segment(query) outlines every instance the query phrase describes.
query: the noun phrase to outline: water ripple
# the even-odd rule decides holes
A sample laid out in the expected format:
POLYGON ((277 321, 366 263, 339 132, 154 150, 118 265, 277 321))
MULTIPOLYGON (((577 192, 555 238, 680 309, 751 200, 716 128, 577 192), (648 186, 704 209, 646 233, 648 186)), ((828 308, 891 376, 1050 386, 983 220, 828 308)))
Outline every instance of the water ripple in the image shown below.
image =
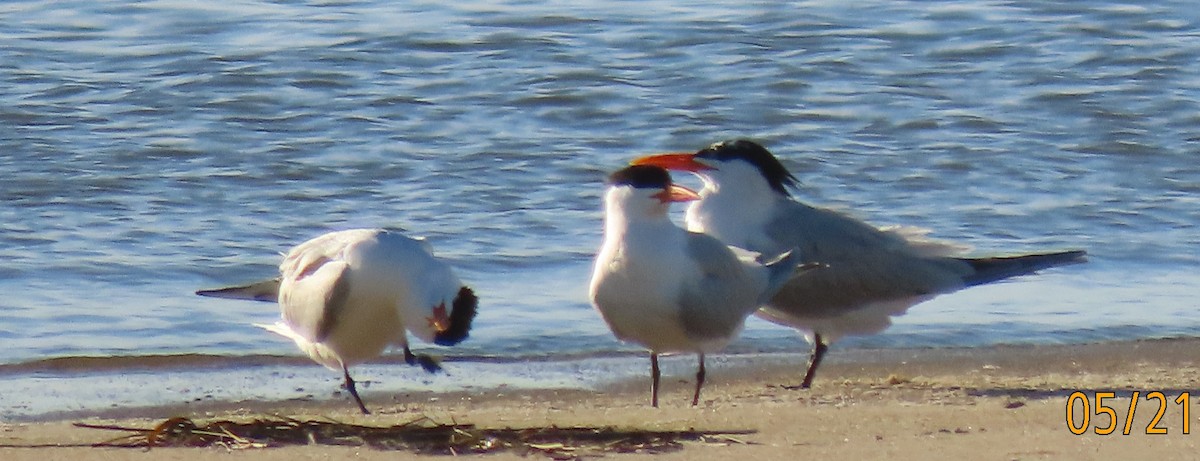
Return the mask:
MULTIPOLYGON (((516 354, 619 348, 586 303, 588 262, 600 238, 600 191, 605 173, 645 153, 694 149, 725 137, 752 137, 768 144, 801 179, 800 196, 884 224, 918 225, 990 253, 1086 246, 1097 261, 1049 279, 1046 298, 1011 303, 1012 285, 957 300, 1012 310, 1005 315, 958 311, 943 318, 938 304, 913 310, 891 335, 865 341, 911 345, 1032 340, 1088 340, 1102 334, 1156 335, 1195 332, 1200 324, 1174 308, 1196 284, 1179 276, 1198 265, 1200 171, 1194 158, 1200 137, 1200 53, 1197 10, 1186 4, 1129 5, 1117 2, 903 2, 679 5, 661 1, 584 4, 556 0, 403 4, 367 0, 335 3, 11 2, 1 7, 0 99, 0 289, 9 294, 0 306, 1 363, 80 354, 295 352, 247 324, 275 318, 274 307, 195 299, 192 290, 270 276, 282 250, 320 232, 351 227, 395 227, 425 237, 487 294, 472 348, 516 354), (1074 285, 1115 292, 1108 317, 1075 300, 1074 285)), ((793 344, 791 333, 753 324, 747 333, 754 345, 793 344)))

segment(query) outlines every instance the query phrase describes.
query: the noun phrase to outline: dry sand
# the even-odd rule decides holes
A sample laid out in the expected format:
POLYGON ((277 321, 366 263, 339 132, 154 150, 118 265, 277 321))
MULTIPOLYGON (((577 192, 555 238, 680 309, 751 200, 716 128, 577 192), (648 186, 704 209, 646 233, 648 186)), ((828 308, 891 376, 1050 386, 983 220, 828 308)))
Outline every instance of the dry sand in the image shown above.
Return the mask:
MULTIPOLYGON (((444 423, 471 424, 485 428, 569 426, 610 426, 647 430, 728 430, 754 433, 682 443, 682 449, 661 453, 607 453, 605 459, 767 460, 774 459, 1023 459, 1195 459, 1200 432, 1199 395, 1191 395, 1200 379, 1197 357, 1200 339, 1177 339, 1070 346, 1038 346, 880 351, 871 360, 830 362, 821 372, 812 390, 789 390, 780 385, 796 383, 799 370, 752 366, 711 369, 701 404, 690 408, 690 386, 679 370, 664 381, 663 408, 649 408, 645 382, 626 383, 601 391, 519 391, 481 395, 451 394, 398 396, 391 406, 372 398, 376 414, 361 417, 347 401, 227 403, 204 408, 139 409, 122 417, 0 425, 0 460, 219 459, 263 459, 267 460, 440 458, 435 456, 344 446, 301 446, 231 450, 222 447, 130 449, 89 447, 120 434, 71 426, 76 421, 152 428, 167 417, 186 416, 200 422, 215 419, 247 420, 271 414, 307 419, 328 419, 386 427, 425 416, 444 423), (1083 435, 1070 432, 1066 410, 1070 394, 1083 391, 1091 410, 1083 435), (1116 398, 1103 401, 1117 416, 1116 432, 1098 436, 1094 430, 1109 425, 1109 415, 1096 415, 1096 392, 1114 391, 1116 398), (1129 435, 1122 434, 1134 391, 1140 393, 1129 435), (1147 435, 1147 427, 1162 405, 1164 412, 1156 427, 1167 430, 1165 435, 1147 435), (1188 395, 1188 423, 1184 423, 1184 406, 1173 401, 1182 394, 1188 395), (1164 393, 1167 405, 1143 397, 1154 390, 1164 393)), ((550 458, 509 452, 485 455, 490 460, 550 458)), ((1083 398, 1076 398, 1074 425, 1084 425, 1083 398)))

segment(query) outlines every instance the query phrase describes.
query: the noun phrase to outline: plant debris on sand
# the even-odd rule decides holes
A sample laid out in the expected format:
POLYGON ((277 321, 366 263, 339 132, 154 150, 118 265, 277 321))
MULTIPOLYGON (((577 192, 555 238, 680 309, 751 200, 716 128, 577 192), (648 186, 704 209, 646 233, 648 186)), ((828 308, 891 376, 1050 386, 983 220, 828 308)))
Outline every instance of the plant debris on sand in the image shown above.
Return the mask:
POLYGON ((624 453, 633 452, 656 453, 681 449, 681 441, 694 441, 719 444, 747 443, 733 436, 749 434, 754 431, 699 431, 695 430, 661 431, 607 427, 555 427, 487 429, 468 424, 439 424, 424 417, 405 423, 388 427, 376 427, 328 421, 282 419, 258 419, 248 422, 218 420, 201 425, 187 418, 171 418, 150 429, 77 423, 77 427, 128 432, 132 434, 95 444, 99 447, 149 448, 154 447, 198 447, 219 446, 238 449, 311 444, 365 446, 386 450, 410 450, 417 453, 450 455, 470 453, 485 453, 510 450, 526 454, 541 453, 557 459, 576 459, 583 456, 600 456, 606 453, 624 453))

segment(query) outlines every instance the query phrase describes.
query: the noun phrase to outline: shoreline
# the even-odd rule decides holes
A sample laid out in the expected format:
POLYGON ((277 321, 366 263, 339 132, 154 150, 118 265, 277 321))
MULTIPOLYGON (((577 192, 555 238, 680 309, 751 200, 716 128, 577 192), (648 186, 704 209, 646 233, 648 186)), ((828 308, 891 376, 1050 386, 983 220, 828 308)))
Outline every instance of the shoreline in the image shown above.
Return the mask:
MULTIPOLYGON (((54 358, 0 368, 0 392, 4 392, 5 407, 0 409, 0 423, 31 423, 83 418, 126 418, 155 413, 168 408, 186 412, 214 409, 265 408, 288 401, 336 410, 346 396, 340 389, 341 377, 301 356, 265 355, 235 356, 183 354, 135 356, 54 358)), ((430 375, 405 364, 399 356, 388 356, 350 369, 367 401, 379 399, 386 406, 462 393, 470 395, 559 390, 601 391, 643 385, 648 376, 648 362, 644 353, 620 352, 527 358, 472 356, 445 356, 446 371, 430 375)), ((879 375, 880 370, 903 377, 962 360, 961 366, 970 366, 972 361, 1010 368, 1031 360, 1036 368, 1043 355, 1074 351, 1111 356, 1149 344, 1162 349, 1189 342, 1185 339, 1150 339, 1062 345, 1017 345, 833 349, 818 373, 817 379, 879 375)), ((740 352, 709 355, 709 383, 744 374, 772 379, 782 386, 797 384, 809 357, 804 352, 740 352)), ((662 357, 665 380, 690 380, 696 370, 694 354, 671 354, 662 357)))
MULTIPOLYGON (((75 422, 151 427, 169 417, 184 416, 197 420, 246 419, 275 415, 387 426, 424 416, 440 422, 470 423, 482 427, 616 426, 660 430, 692 429, 754 431, 727 443, 684 442, 682 450, 655 455, 671 459, 728 459, 731 455, 776 459, 800 455, 860 458, 925 459, 931 453, 999 459, 1110 459, 1115 455, 1160 459, 1188 459, 1199 446, 1200 434, 1182 435, 1183 429, 1200 432, 1200 411, 1190 411, 1190 422, 1184 423, 1182 405, 1170 400, 1195 391, 1200 383, 1200 339, 1187 338, 1052 346, 845 351, 846 355, 865 355, 830 361, 819 372, 812 390, 788 390, 782 386, 796 383, 801 370, 778 361, 737 363, 742 356, 725 356, 710 370, 699 407, 689 407, 693 359, 685 356, 665 370, 660 409, 649 408, 647 372, 597 389, 495 389, 486 391, 410 392, 388 397, 373 392, 368 400, 376 414, 363 417, 344 399, 227 402, 121 409, 42 422, 0 424, 0 457, 11 460, 69 457, 75 459, 129 459, 143 457, 195 459, 235 456, 274 459, 343 457, 350 453, 374 460, 399 454, 362 447, 308 446, 239 450, 212 448, 159 448, 148 451, 80 446, 112 439, 114 434, 71 426, 75 422), (1091 415, 1083 435, 1073 435, 1064 414, 1073 393, 1077 392, 1074 425, 1084 424, 1081 397, 1095 410, 1097 392, 1114 392, 1107 404, 1116 410, 1118 427, 1112 435, 1097 435, 1094 431, 1107 423, 1107 415, 1091 415), (1142 396, 1157 391, 1168 397, 1158 426, 1149 425, 1160 405, 1139 397, 1129 435, 1122 434, 1134 391, 1142 396), (1168 430, 1166 435, 1146 435, 1149 426, 1168 430)), ((491 459, 528 459, 515 452, 490 454, 491 459)), ((606 454, 606 459, 645 456, 633 454, 606 454)), ((1191 396, 1187 406, 1193 410, 1200 396, 1191 396)), ((805 356, 795 353, 795 361, 802 366, 805 356)))

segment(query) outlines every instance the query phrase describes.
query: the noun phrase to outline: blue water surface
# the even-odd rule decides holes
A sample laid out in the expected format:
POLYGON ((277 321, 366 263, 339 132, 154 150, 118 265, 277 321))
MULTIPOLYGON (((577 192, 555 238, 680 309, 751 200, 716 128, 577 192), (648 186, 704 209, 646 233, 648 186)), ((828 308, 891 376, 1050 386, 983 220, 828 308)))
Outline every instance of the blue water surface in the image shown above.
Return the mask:
MULTIPOLYGON (((1091 262, 945 296, 915 307, 884 335, 846 340, 840 347, 978 346, 1001 343, 1064 343, 1200 335, 1195 293, 1200 292, 1200 10, 1188 2, 886 1, 844 2, 497 1, 407 2, 366 0, 326 2, 4 2, 0 10, 0 364, 15 364, 59 357, 173 354, 298 355, 290 343, 250 326, 277 318, 275 306, 195 297, 192 291, 271 277, 282 251, 322 232, 355 227, 392 227, 427 238, 481 294, 482 305, 472 340, 442 354, 484 357, 554 357, 638 350, 614 340, 586 297, 592 254, 600 243, 603 177, 635 156, 665 151, 694 150, 724 138, 749 137, 768 145, 800 179, 799 199, 844 210, 879 225, 901 224, 933 229, 931 236, 970 245, 976 255, 1085 248, 1091 262)), ((806 351, 795 332, 754 320, 731 351, 806 351)))

